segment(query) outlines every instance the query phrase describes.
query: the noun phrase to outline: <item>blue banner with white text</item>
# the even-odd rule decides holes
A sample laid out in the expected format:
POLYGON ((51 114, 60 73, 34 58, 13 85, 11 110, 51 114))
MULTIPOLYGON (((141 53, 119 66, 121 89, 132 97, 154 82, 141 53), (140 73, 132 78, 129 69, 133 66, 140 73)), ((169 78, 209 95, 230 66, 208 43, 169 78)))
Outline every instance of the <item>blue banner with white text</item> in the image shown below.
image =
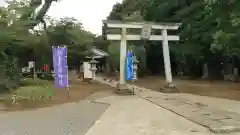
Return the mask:
POLYGON ((133 79, 133 74, 132 63, 133 65, 132 61, 132 57, 133 55, 131 51, 128 51, 126 56, 125 65, 125 79, 128 81, 133 79))
POLYGON ((54 81, 55 87, 59 88, 63 88, 68 86, 67 68, 67 58, 66 60, 67 51, 66 47, 54 47, 52 48, 53 60, 54 76, 54 81))

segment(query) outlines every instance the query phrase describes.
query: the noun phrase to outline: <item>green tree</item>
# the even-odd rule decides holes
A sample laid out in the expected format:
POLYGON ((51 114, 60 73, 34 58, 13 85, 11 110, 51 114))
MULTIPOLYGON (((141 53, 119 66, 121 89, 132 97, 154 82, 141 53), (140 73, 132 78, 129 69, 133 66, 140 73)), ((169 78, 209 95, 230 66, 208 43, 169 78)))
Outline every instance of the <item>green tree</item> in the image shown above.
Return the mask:
MULTIPOLYGON (((239 11, 240 1, 234 0, 229 1, 219 0, 167 0, 125 0, 120 4, 116 4, 107 19, 111 20, 132 21, 139 21, 146 20, 144 21, 163 22, 161 21, 170 22, 180 22, 182 24, 179 30, 180 40, 178 43, 171 43, 170 46, 171 55, 173 66, 181 67, 186 75, 194 75, 200 76, 202 73, 202 65, 207 64, 213 76, 219 76, 222 69, 223 68, 222 63, 234 63, 236 68, 240 66, 237 64, 239 60, 239 28, 240 24, 239 11), (189 71, 196 71, 194 72, 187 72, 189 71)), ((145 42, 144 45, 149 47, 146 48, 148 53, 161 53, 161 49, 157 52, 148 52, 151 50, 152 44, 156 44, 161 45, 161 43, 149 42, 145 42)))
POLYGON ((37 68, 45 64, 51 64, 52 62, 51 50, 53 45, 66 45, 68 48, 68 67, 77 67, 80 63, 84 56, 84 51, 85 51, 92 46, 95 36, 95 35, 89 32, 84 30, 80 22, 73 18, 63 18, 59 20, 54 20, 49 17, 45 15, 54 0, 48 0, 43 3, 39 0, 23 1, 12 0, 8 2, 8 7, 0 7, 0 25, 1 29, 0 38, 0 73, 2 81, 1 87, 9 89, 15 88, 19 83, 21 73, 20 69, 27 65, 28 61, 35 60, 37 68), (36 26, 40 26, 42 23, 43 27, 37 30, 36 26), (36 10, 41 5, 43 6, 37 12, 36 10), (49 25, 46 25, 45 21, 49 21, 49 25))

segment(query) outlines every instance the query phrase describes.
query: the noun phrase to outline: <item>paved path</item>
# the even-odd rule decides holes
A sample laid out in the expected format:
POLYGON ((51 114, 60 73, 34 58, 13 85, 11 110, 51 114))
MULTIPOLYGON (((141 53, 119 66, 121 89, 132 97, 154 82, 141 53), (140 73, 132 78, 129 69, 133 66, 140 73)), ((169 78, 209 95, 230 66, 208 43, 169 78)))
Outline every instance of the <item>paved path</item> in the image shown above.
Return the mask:
MULTIPOLYGON (((157 92, 154 92, 144 88, 139 87, 135 87, 135 90, 138 96, 166 109, 167 109, 186 118, 187 119, 206 127, 215 133, 234 132, 239 132, 240 130, 240 114, 234 109, 230 111, 227 109, 228 110, 221 109, 219 109, 223 107, 214 107, 214 105, 213 104, 209 106, 200 102, 197 102, 192 99, 192 100, 188 99, 186 95, 185 99, 182 95, 174 94, 165 94, 157 92)), ((98 81, 114 86, 116 86, 117 82, 113 80, 109 81, 100 77, 97 77, 98 81)), ((129 89, 133 87, 130 85, 128 85, 129 89)), ((212 101, 214 101, 214 98, 212 98, 212 101)), ((225 101, 227 100, 222 100, 225 101)))
POLYGON ((240 132, 240 114, 239 114, 235 112, 231 112, 224 110, 218 109, 220 108, 209 107, 208 105, 197 102, 194 102, 185 98, 180 97, 176 95, 175 96, 171 95, 164 95, 160 94, 157 92, 144 92, 140 94, 141 97, 150 101, 155 104, 167 109, 184 117, 208 128, 213 132, 217 133, 228 132, 240 132))
MULTIPOLYGON (((235 114, 234 118, 239 118, 238 110, 232 109, 234 110, 226 111, 230 108, 219 109, 214 103, 207 107, 201 104, 193 104, 195 99, 188 99, 188 96, 184 97, 180 95, 174 95, 162 94, 158 92, 146 91, 141 91, 141 88, 137 87, 136 91, 138 96, 115 96, 111 93, 97 93, 89 97, 87 100, 74 103, 69 103, 62 105, 28 111, 5 113, 0 113, 0 135, 76 135, 125 135, 123 134, 131 135, 216 135, 207 128, 187 119, 176 114, 178 112, 183 112, 182 115, 187 114, 192 117, 198 116, 200 122, 203 118, 199 116, 200 112, 196 113, 199 109, 193 107, 200 106, 202 111, 206 113, 206 110, 218 109, 216 113, 223 112, 229 116, 228 114, 235 114), (195 112, 190 109, 194 108, 195 112)), ((222 135, 240 135, 240 133, 231 133, 227 134, 223 133, 222 135)), ((111 83, 114 87, 117 82, 111 83)), ((200 97, 196 100, 202 100, 200 97)), ((230 122, 231 125, 234 122, 230 122)))
POLYGON ((235 112, 240 113, 240 102, 238 101, 225 99, 209 97, 205 96, 194 95, 190 94, 182 93, 177 94, 178 96, 186 99, 191 100, 195 102, 199 102, 207 105, 211 107, 218 108, 222 108, 220 109, 226 110, 231 112, 235 112))
MULTIPOLYGON (((111 97, 106 97, 95 101, 98 102, 111 104, 109 108, 106 111, 94 125, 87 133, 86 135, 146 135, 216 135, 211 132, 206 128, 177 115, 148 101, 138 97, 134 96, 109 96, 111 97)), ((222 134, 225 135, 239 135, 239 133, 231 133, 229 134, 222 134)))
POLYGON ((88 130, 101 115, 107 109, 109 105, 89 102, 87 101, 82 101, 75 103, 68 103, 63 105, 59 105, 52 107, 45 108, 28 111, 17 112, 5 113, 0 114, 0 135, 26 135, 24 134, 31 135, 84 135, 88 130))

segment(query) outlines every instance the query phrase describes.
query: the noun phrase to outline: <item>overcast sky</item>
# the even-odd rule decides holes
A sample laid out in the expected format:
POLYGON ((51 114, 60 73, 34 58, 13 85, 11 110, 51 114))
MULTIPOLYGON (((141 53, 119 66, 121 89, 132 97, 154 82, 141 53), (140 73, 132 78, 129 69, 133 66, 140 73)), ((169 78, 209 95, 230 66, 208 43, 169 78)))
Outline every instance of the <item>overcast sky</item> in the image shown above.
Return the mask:
POLYGON ((4 0, 0 0, 0 4, 1 6, 4 5, 4 0))
MULTIPOLYGON (((47 14, 52 17, 56 18, 67 17, 73 17, 79 20, 83 23, 84 28, 89 31, 90 31, 95 34, 101 34, 102 19, 106 19, 106 18, 112 9, 112 6, 117 2, 122 2, 122 0, 60 0, 60 2, 54 3, 47 14)), ((3 3, 4 0, 0 0, 0 5, 3 5, 4 1, 3 3)))

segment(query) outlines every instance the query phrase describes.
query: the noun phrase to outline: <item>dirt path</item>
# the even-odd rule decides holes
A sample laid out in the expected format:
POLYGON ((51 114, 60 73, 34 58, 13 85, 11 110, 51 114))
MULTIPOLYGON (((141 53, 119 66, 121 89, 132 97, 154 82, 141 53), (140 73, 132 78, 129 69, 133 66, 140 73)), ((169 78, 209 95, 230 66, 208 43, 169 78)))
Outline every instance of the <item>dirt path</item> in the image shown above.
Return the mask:
MULTIPOLYGON (((240 83, 234 83, 223 81, 214 81, 194 80, 182 80, 177 78, 173 78, 173 81, 174 83, 180 91, 181 93, 185 93, 197 95, 213 97, 222 98, 227 99, 240 101, 240 83)), ((164 87, 165 83, 165 81, 164 77, 154 76, 145 76, 147 77, 139 78, 135 83, 136 85, 155 90, 159 90, 159 89, 164 87)), ((114 76, 110 77, 113 79, 117 79, 118 81, 118 77, 114 76)))
MULTIPOLYGON (((180 91, 182 93, 186 93, 204 96, 208 96, 213 97, 222 98, 234 100, 240 100, 240 84, 238 83, 233 83, 221 81, 211 81, 213 82, 207 81, 203 81, 187 80, 173 79, 174 84, 175 84, 180 91)), ((164 86, 165 82, 164 78, 156 77, 143 77, 145 78, 140 78, 136 83, 137 85, 156 90, 159 89, 164 86)))

